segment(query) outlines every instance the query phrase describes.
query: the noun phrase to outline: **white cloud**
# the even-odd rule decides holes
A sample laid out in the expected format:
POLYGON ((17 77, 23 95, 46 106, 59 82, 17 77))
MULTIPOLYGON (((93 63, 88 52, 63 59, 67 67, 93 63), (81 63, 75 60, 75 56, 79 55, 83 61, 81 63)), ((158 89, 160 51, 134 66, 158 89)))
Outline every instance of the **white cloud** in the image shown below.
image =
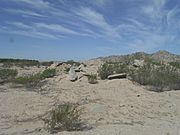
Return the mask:
POLYGON ((3 11, 6 11, 13 14, 24 15, 30 16, 41 17, 47 17, 44 15, 40 14, 33 11, 28 10, 14 9, 3 9, 3 11))
POLYGON ((13 34, 17 34, 18 35, 30 37, 42 39, 54 39, 52 40, 57 39, 63 38, 62 37, 51 34, 42 32, 40 32, 34 29, 35 30, 31 29, 26 30, 28 29, 13 29, 9 27, 4 27, 2 28, 1 26, 0 31, 0 32, 13 34))
POLYGON ((166 5, 167 0, 152 0, 148 2, 150 3, 143 6, 142 7, 142 13, 143 13, 147 16, 145 17, 149 17, 150 21, 157 24, 160 24, 162 20, 166 13, 166 10, 164 9, 165 3, 166 5))
POLYGON ((12 2, 16 2, 18 4, 22 4, 20 3, 30 5, 32 7, 40 9, 47 9, 51 7, 49 2, 42 0, 11 0, 12 2))
POLYGON ((50 30, 54 32, 58 32, 64 34, 74 34, 74 35, 78 34, 78 33, 70 29, 64 27, 58 24, 52 24, 38 23, 34 23, 34 26, 37 28, 41 28, 50 30))
POLYGON ((6 22, 6 24, 15 26, 16 27, 22 29, 32 29, 32 27, 21 22, 6 22))
MULTIPOLYGON (((113 11, 108 12, 106 7, 113 3, 115 6, 116 2, 121 3, 121 1, 111 0, 95 0, 84 2, 78 2, 74 4, 66 5, 70 3, 65 0, 58 0, 60 5, 52 5, 54 4, 43 0, 10 0, 19 4, 24 4, 25 7, 29 7, 25 10, 19 9, 6 9, 6 11, 13 13, 25 15, 38 17, 42 17, 47 16, 43 21, 39 20, 32 20, 29 24, 29 22, 24 21, 24 23, 20 22, 7 22, 9 29, 16 31, 10 26, 14 26, 18 29, 16 33, 21 33, 20 29, 25 35, 30 36, 25 30, 29 30, 31 34, 37 35, 37 37, 62 38, 62 36, 68 37, 69 35, 84 36, 89 36, 95 38, 103 38, 107 41, 116 41, 120 44, 122 43, 136 50, 152 50, 149 48, 156 48, 164 44, 173 43, 177 39, 177 35, 180 30, 180 21, 179 17, 180 11, 178 5, 170 10, 165 7, 167 0, 151 0, 147 1, 139 0, 138 1, 132 0, 128 0, 130 4, 132 4, 133 8, 123 7, 121 7, 123 12, 116 13, 119 9, 112 9, 113 11), (114 12, 112 16, 109 15, 114 12), (66 7, 70 7, 67 10, 66 7), (134 6, 134 2, 136 6, 138 7, 134 6), (76 5, 77 7, 73 6, 76 5)), ((110 50, 111 52, 111 47, 106 47, 102 50, 110 50)), ((127 2, 122 1, 122 5, 127 2)))
POLYGON ((77 32, 70 29, 64 27, 58 24, 53 24, 37 23, 31 23, 27 24, 20 22, 6 22, 7 26, 3 31, 12 31, 12 33, 19 34, 27 36, 31 36, 31 34, 32 34, 36 35, 32 37, 34 37, 36 37, 37 34, 38 36, 37 35, 38 39, 40 36, 44 37, 57 39, 60 38, 60 39, 63 38, 68 35, 72 35, 85 36, 89 36, 89 35, 91 31, 85 30, 83 31, 85 32, 77 32), (17 32, 14 31, 18 30, 17 31, 17 32))
POLYGON ((168 27, 172 27, 176 29, 179 29, 180 31, 180 18, 179 20, 180 14, 179 16, 180 12, 180 9, 177 7, 174 8, 169 11, 168 10, 167 17, 167 21, 168 27))
POLYGON ((82 21, 95 27, 97 31, 98 29, 99 31, 102 35, 102 36, 107 37, 115 38, 118 39, 120 38, 120 34, 118 33, 117 28, 109 24, 105 19, 103 15, 89 8, 85 8, 83 7, 78 10, 74 11, 75 14, 78 15, 78 16, 82 21))

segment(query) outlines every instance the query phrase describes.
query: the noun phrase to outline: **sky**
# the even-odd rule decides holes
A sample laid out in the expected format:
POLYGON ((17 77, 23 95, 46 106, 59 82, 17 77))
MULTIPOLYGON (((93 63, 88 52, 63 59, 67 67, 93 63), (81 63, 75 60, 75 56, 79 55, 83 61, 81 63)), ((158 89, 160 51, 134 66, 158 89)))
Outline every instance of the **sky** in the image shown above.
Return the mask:
POLYGON ((176 54, 180 54, 180 0, 0 0, 0 58, 19 58, 45 60, 68 60, 72 59, 77 60, 84 60, 102 56, 117 55, 121 55, 143 51, 149 53, 155 52, 159 50, 165 50, 176 54))

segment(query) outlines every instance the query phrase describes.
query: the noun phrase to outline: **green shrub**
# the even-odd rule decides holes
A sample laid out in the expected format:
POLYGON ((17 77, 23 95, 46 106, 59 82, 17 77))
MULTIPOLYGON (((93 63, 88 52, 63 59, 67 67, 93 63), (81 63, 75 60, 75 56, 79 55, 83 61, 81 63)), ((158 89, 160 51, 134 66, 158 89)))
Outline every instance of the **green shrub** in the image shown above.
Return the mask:
POLYGON ((39 83, 40 81, 44 79, 41 75, 40 73, 37 74, 29 76, 19 77, 15 78, 14 82, 20 84, 25 85, 27 87, 36 87, 39 83))
POLYGON ((51 133, 62 131, 73 131, 82 130, 82 124, 80 119, 81 111, 82 110, 79 110, 77 105, 72 104, 68 103, 66 103, 61 105, 60 105, 56 107, 56 108, 51 111, 50 111, 49 115, 44 121, 48 129, 51 133))
POLYGON ((129 70, 128 66, 124 64, 116 63, 109 63, 108 62, 104 63, 98 70, 98 73, 100 77, 102 80, 107 79, 108 76, 113 74, 122 73, 127 73, 129 70))
POLYGON ((97 78, 98 77, 94 74, 89 75, 86 77, 88 77, 88 81, 90 84, 94 84, 98 83, 97 78))
POLYGON ((171 62, 169 63, 172 67, 173 66, 176 68, 180 69, 180 62, 171 62))
POLYGON ((13 63, 9 62, 5 62, 4 64, 3 62, 3 67, 5 68, 9 68, 13 66, 13 63))
POLYGON ((50 78, 56 75, 56 69, 47 69, 43 71, 41 75, 43 79, 44 78, 50 78))
POLYGON ((68 73, 70 71, 70 67, 65 67, 65 73, 68 73))
POLYGON ((131 72, 132 81, 133 79, 136 83, 137 82, 142 85, 148 85, 153 86, 153 90, 156 91, 172 90, 172 89, 176 90, 180 89, 180 74, 176 69, 169 66, 164 65, 157 67, 156 67, 152 65, 148 64, 140 68, 132 73, 131 72))
POLYGON ((4 81, 10 81, 16 77, 18 73, 18 71, 14 69, 0 69, 0 79, 2 79, 4 81))
POLYGON ((44 70, 42 73, 38 73, 34 75, 29 76, 19 77, 15 78, 14 82, 16 83, 25 85, 27 87, 36 87, 39 83, 40 81, 46 78, 50 78, 54 76, 55 76, 56 72, 56 70, 54 69, 48 69, 44 70))

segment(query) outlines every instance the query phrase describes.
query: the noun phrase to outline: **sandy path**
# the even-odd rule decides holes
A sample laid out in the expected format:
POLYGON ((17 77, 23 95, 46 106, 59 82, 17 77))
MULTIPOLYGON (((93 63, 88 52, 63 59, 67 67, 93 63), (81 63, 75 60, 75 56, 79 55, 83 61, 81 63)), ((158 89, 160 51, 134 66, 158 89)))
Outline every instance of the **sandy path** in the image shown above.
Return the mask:
POLYGON ((52 108, 54 103, 69 102, 78 103, 85 109, 82 118, 88 123, 93 126, 93 129, 81 132, 59 132, 58 135, 153 135, 180 135, 180 91, 172 91, 160 93, 151 92, 146 90, 143 87, 133 84, 130 80, 123 80, 99 81, 99 83, 94 85, 88 84, 86 79, 83 79, 74 83, 67 80, 66 78, 59 81, 56 77, 52 79, 49 79, 47 85, 43 86, 40 93, 27 91, 23 88, 11 88, 7 85, 0 87, 0 135, 19 135, 23 134, 38 135, 48 135, 49 133, 43 129, 44 125, 42 121, 36 116, 40 116, 52 108))

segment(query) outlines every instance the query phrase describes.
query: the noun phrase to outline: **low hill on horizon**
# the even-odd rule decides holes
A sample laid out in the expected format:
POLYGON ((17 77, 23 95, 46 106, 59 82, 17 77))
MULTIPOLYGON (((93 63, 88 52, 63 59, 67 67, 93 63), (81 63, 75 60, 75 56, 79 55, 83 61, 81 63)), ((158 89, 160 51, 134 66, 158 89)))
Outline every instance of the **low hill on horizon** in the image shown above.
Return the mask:
POLYGON ((101 60, 104 61, 119 62, 120 62, 128 58, 141 60, 147 58, 149 58, 157 61, 172 62, 180 62, 180 55, 171 53, 167 51, 162 50, 158 51, 154 53, 150 54, 143 52, 138 52, 130 54, 124 55, 113 55, 105 57, 102 57, 96 58, 101 60))

